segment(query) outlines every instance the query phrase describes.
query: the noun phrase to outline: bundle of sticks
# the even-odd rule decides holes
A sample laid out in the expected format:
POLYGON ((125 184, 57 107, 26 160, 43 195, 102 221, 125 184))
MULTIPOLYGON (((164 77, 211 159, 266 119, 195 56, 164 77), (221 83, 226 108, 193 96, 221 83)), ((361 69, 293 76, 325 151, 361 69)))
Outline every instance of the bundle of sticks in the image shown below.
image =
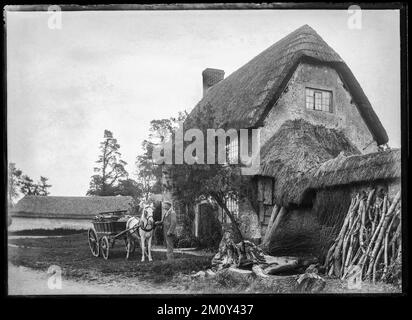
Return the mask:
POLYGON ((356 270, 363 280, 376 281, 388 279, 389 275, 388 273, 392 272, 394 264, 401 263, 401 210, 400 193, 399 191, 392 201, 388 200, 388 195, 381 191, 376 195, 374 189, 369 192, 358 193, 353 197, 349 208, 341 229, 336 239, 329 249, 326 257, 324 266, 327 274, 346 279, 356 270))

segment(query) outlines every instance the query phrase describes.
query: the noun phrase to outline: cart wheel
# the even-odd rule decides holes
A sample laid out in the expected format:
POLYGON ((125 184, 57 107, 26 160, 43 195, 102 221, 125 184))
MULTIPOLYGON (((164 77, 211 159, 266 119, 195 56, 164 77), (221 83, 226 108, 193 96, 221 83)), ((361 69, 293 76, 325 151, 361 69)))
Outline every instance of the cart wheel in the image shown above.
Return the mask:
POLYGON ((109 257, 110 246, 109 239, 106 237, 108 236, 103 236, 100 241, 100 250, 103 257, 106 261, 109 257))
POLYGON ((98 257, 99 255, 99 246, 98 239, 96 233, 93 229, 89 229, 88 232, 88 242, 91 252, 94 257, 98 257))

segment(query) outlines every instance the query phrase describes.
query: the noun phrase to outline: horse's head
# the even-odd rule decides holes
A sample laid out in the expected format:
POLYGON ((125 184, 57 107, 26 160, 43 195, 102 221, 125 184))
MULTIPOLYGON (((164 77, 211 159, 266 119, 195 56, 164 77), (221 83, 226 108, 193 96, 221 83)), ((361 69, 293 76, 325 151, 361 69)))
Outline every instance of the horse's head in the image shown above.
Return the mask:
POLYGON ((142 221, 145 226, 145 228, 147 228, 151 229, 153 226, 154 225, 153 210, 151 207, 148 207, 144 209, 142 219, 143 217, 142 221))
POLYGON ((149 207, 145 209, 143 213, 144 217, 149 220, 149 219, 153 219, 153 209, 150 207, 149 207))

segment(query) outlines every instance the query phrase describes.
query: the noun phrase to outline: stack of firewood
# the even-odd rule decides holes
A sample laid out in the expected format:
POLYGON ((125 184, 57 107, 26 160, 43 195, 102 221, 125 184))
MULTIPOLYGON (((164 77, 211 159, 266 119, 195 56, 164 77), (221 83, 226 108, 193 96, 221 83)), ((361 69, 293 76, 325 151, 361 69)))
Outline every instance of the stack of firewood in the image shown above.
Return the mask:
POLYGON ((375 195, 375 190, 372 190, 368 193, 358 193, 352 199, 349 209, 345 218, 341 229, 336 239, 328 251, 324 266, 327 274, 337 276, 346 279, 356 271, 363 280, 375 281, 384 280, 391 276, 390 273, 396 263, 401 263, 401 212, 400 191, 391 202, 388 198, 388 195, 381 192, 375 195))

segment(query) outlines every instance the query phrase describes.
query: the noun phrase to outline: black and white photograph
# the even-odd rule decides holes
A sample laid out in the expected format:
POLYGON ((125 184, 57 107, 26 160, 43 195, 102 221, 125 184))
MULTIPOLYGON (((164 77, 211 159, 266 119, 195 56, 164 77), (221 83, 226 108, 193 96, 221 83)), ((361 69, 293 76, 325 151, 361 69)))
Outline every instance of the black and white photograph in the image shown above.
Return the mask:
MULTIPOLYGON (((249 4, 226 5, 217 4, 143 5, 9 5, 4 7, 5 149, 4 156, 5 186, 7 296, 217 295, 221 296, 282 294, 307 295, 395 295, 404 293, 404 222, 405 192, 403 145, 404 123, 402 109, 407 93, 404 78, 402 4, 378 7, 350 4, 337 6, 249 4)), ((225 310, 205 308, 202 312, 221 314, 253 314, 253 305, 224 305, 225 310)), ((163 305, 156 313, 190 317, 194 310, 163 305)))

